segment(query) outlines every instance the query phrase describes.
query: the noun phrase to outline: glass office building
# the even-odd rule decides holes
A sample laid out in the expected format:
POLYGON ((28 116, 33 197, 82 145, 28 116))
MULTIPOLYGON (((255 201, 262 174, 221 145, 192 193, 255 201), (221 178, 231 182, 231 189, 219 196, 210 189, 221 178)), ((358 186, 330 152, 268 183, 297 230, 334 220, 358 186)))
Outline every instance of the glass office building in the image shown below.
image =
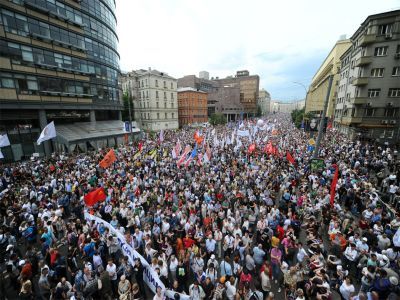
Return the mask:
POLYGON ((70 123, 121 119, 122 93, 118 83, 119 69, 119 55, 117 51, 118 39, 116 32, 115 0, 5 0, 0 3, 0 134, 7 133, 11 142, 11 147, 1 149, 7 160, 17 160, 26 158, 35 152, 48 154, 52 146, 51 142, 37 147, 35 142, 42 128, 49 122, 65 125, 70 123))

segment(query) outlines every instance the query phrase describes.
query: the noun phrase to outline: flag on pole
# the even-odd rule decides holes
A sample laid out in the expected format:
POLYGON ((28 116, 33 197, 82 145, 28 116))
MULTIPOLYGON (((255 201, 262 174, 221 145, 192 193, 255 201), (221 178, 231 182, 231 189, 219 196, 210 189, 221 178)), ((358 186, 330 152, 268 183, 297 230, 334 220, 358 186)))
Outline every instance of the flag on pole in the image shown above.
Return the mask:
POLYGON ((330 193, 330 204, 332 208, 334 205, 334 199, 336 192, 336 187, 338 179, 339 170, 337 165, 335 164, 331 165, 335 168, 335 172, 334 177, 332 181, 330 193))
POLYGON ((187 155, 190 151, 190 147, 191 146, 187 145, 184 150, 184 151, 180 157, 177 162, 177 166, 180 167, 183 162, 184 162, 187 157, 187 155))
POLYGON ((179 138, 176 145, 176 152, 177 156, 180 155, 181 151, 182 151, 182 147, 179 138))
POLYGON ((138 147, 139 151, 141 152, 143 147, 143 143, 141 142, 139 142, 138 147))
POLYGON ((192 151, 189 157, 185 162, 185 167, 187 168, 192 160, 194 160, 197 155, 197 143, 195 147, 192 151))
POLYGON ((208 164, 210 160, 209 161, 209 157, 207 153, 205 153, 203 157, 203 164, 208 164))
POLYGON ((117 160, 116 159, 115 153, 113 149, 111 149, 105 156, 101 162, 99 164, 103 169, 107 168, 112 165, 113 162, 117 160))
POLYGON ((86 206, 90 206, 91 207, 95 205, 97 203, 105 200, 107 196, 105 192, 103 187, 100 187, 90 192, 84 196, 84 201, 86 206))
POLYGON ((0 135, 0 147, 3 147, 10 146, 10 142, 8 138, 7 134, 3 134, 5 135, 0 135))
POLYGON ((200 167, 202 166, 203 155, 204 154, 200 153, 198 155, 197 165, 200 167))
POLYGON ((45 126, 45 127, 42 131, 37 141, 37 143, 39 146, 42 142, 50 139, 56 137, 56 132, 54 122, 53 120, 52 122, 45 126))
POLYGON ((292 155, 291 155, 289 151, 287 151, 286 156, 287 160, 293 165, 295 165, 295 160, 292 155))
POLYGON ((177 158, 176 150, 175 147, 174 147, 171 152, 172 158, 175 159, 177 158))
POLYGON ((251 154, 255 151, 256 147, 255 143, 251 144, 248 148, 248 154, 251 154))
POLYGON ((160 143, 164 141, 164 132, 162 128, 160 132, 159 139, 160 143))

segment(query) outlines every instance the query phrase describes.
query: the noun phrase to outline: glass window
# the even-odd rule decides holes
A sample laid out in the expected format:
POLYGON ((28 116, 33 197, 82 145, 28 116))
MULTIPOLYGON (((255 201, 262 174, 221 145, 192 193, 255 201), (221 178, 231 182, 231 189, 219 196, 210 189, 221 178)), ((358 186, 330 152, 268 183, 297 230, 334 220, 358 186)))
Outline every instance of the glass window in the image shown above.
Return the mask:
MULTIPOLYGON (((13 79, 9 78, 2 78, 1 81, 1 86, 4 88, 15 88, 14 81, 13 79)), ((2 74, 1 76, 3 76, 2 74)))

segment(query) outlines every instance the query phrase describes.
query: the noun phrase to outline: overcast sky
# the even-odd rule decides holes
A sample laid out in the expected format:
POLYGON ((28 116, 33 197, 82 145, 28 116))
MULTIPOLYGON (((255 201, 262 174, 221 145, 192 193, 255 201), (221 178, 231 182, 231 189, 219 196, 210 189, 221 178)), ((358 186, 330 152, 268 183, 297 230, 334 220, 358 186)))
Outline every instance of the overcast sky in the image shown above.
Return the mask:
POLYGON ((307 86, 328 53, 340 36, 346 34, 349 38, 368 15, 399 8, 400 4, 399 0, 342 0, 331 1, 311 0, 282 0, 278 1, 268 0, 141 0, 117 0, 117 10, 120 62, 122 71, 151 67, 178 78, 186 75, 197 74, 203 70, 209 71, 211 76, 223 77, 235 74, 237 70, 245 69, 260 76, 260 88, 264 88, 270 92, 273 99, 282 100, 303 99, 305 94, 304 88, 292 82, 299 82, 307 86))

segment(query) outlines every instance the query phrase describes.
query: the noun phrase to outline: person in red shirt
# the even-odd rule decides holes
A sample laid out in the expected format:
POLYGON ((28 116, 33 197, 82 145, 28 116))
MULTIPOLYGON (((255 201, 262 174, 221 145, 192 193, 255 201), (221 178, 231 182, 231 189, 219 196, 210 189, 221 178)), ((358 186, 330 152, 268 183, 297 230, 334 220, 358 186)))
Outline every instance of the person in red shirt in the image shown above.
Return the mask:
POLYGON ((20 275, 23 280, 31 279, 32 277, 32 264, 28 261, 30 260, 25 259, 25 263, 22 268, 20 275))
POLYGON ((285 235, 285 230, 284 232, 283 226, 282 228, 279 224, 276 229, 277 231, 279 240, 282 241, 285 235))
POLYGON ((188 236, 190 235, 186 235, 183 239, 183 244, 185 249, 190 249, 188 248, 192 247, 193 244, 195 244, 195 241, 188 236))

